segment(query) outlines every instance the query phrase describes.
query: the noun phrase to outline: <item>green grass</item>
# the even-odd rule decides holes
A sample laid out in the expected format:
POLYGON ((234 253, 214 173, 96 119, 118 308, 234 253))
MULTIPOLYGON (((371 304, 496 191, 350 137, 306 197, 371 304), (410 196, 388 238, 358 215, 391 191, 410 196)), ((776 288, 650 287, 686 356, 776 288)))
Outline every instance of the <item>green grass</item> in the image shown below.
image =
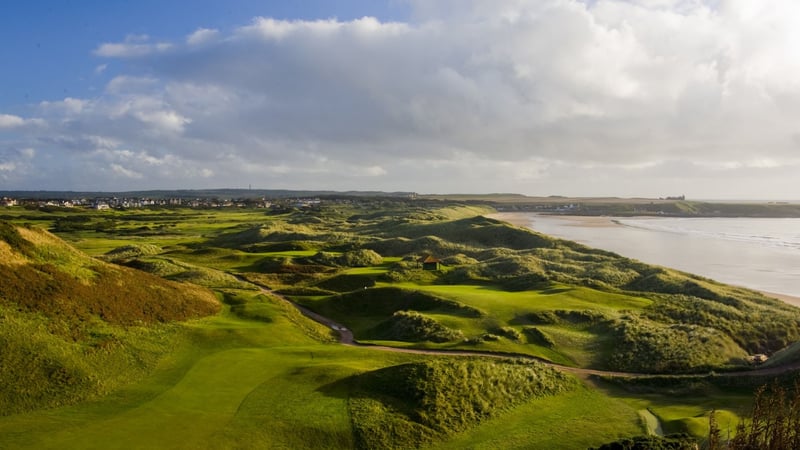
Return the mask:
POLYGON ((267 441, 252 441, 248 446, 268 448, 282 436, 286 443, 306 443, 300 447, 309 447, 313 437, 293 429, 305 424, 311 428, 319 426, 325 435, 347 437, 351 434, 346 412, 347 401, 318 391, 327 381, 394 362, 392 355, 354 350, 329 344, 322 344, 302 332, 294 322, 301 319, 277 307, 272 313, 270 322, 243 320, 229 313, 185 325, 185 343, 162 364, 160 370, 144 381, 98 401, 74 406, 0 418, 0 447, 29 448, 108 448, 116 443, 120 448, 198 448, 211 440, 226 448, 238 441, 242 446, 257 429, 267 441), (265 406, 273 418, 279 410, 294 427, 285 426, 280 435, 280 421, 268 421, 273 427, 265 427, 265 406), (316 414, 326 406, 342 412, 326 418, 316 414), (308 371, 308 376, 298 377, 298 371, 308 371), (269 403, 254 400, 270 399, 269 403), (251 430, 245 435, 238 431, 251 430))
POLYGON ((530 290, 518 292, 510 292, 491 285, 422 285, 414 283, 395 283, 394 286, 428 292, 447 298, 455 299, 470 306, 489 311, 500 320, 509 321, 527 311, 550 310, 558 309, 567 310, 582 310, 589 309, 613 313, 622 310, 639 310, 651 304, 650 300, 640 297, 604 292, 587 288, 556 285, 543 290, 530 290))
MULTIPOLYGON (((284 302, 238 282, 231 284, 231 273, 244 273, 248 278, 285 292, 347 325, 360 337, 388 319, 395 311, 411 309, 437 324, 463 333, 464 338, 440 343, 374 340, 399 347, 458 348, 530 354, 568 365, 603 367, 618 344, 609 323, 614 320, 642 324, 642 330, 658 331, 677 321, 687 334, 699 327, 717 327, 754 348, 776 348, 796 334, 796 311, 749 292, 671 271, 657 269, 604 252, 538 235, 474 215, 487 212, 483 207, 451 205, 429 207, 403 203, 369 207, 345 206, 273 216, 259 210, 199 211, 184 209, 98 213, 13 210, 13 223, 31 222, 44 227, 77 225, 76 229, 59 231, 60 236, 94 257, 124 246, 154 245, 139 259, 161 275, 212 286, 226 305, 216 316, 171 326, 159 339, 147 340, 148 330, 97 328, 87 345, 118 341, 141 346, 141 353, 98 354, 97 363, 106 363, 107 388, 77 404, 0 417, 0 448, 233 448, 354 448, 354 420, 370 421, 371 413, 392 410, 378 400, 362 403, 361 416, 355 413, 351 380, 368 373, 406 364, 438 361, 439 357, 390 353, 331 344, 331 330, 309 321, 284 302), (384 262, 367 267, 341 268, 340 256, 363 249, 378 250, 384 262), (439 273, 416 270, 413 261, 429 250, 452 265, 439 273), (399 292, 415 292, 423 301, 404 303, 391 297, 399 292), (334 291, 355 302, 336 306, 334 291), (319 250, 332 258, 313 261, 319 250), (525 327, 536 327, 542 335, 524 332, 525 327), (550 313, 556 320, 541 321, 550 313)), ((584 448, 647 432, 637 411, 650 409, 668 432, 707 433, 707 411, 717 408, 723 432, 747 403, 749 398, 717 388, 692 395, 645 394, 585 385, 551 397, 520 401, 462 427, 453 428, 436 448, 584 448)), ((7 335, 35 337, 33 347, 14 342, 8 345, 22 355, 73 351, 68 374, 87 370, 77 362, 81 345, 49 342, 55 329, 40 317, 7 315, 0 318, 7 335), (6 326, 24 321, 24 329, 6 326)), ((53 257, 70 276, 85 281, 93 278, 73 252, 43 246, 36 258, 53 257)), ((773 360, 794 360, 791 349, 773 360)), ((739 352, 734 343, 725 341, 725 352, 739 352)))
POLYGON ((476 358, 441 358, 437 360, 389 367, 359 375, 348 382, 354 387, 350 400, 357 448, 417 447, 470 428, 481 422, 501 414, 529 400, 561 395, 576 389, 576 380, 539 363, 516 360, 495 360, 476 358))
POLYGON ((434 344, 419 338, 419 347, 444 348, 457 348, 527 354, 565 364, 587 367, 605 367, 607 357, 614 350, 606 332, 588 330, 588 326, 565 324, 544 327, 552 336, 556 345, 550 349, 538 342, 519 341, 503 337, 490 342, 483 337, 504 326, 522 334, 524 327, 530 324, 527 313, 538 311, 582 311, 587 310, 600 311, 613 317, 618 316, 620 311, 640 309, 650 304, 648 299, 598 291, 582 287, 555 286, 546 290, 509 292, 493 286, 479 285, 436 285, 412 283, 379 283, 377 288, 343 297, 338 302, 323 297, 297 297, 304 303, 322 313, 333 317, 353 330, 356 338, 367 341, 388 339, 388 335, 374 333, 378 329, 388 329, 389 325, 386 321, 393 312, 401 310, 416 310, 445 327, 461 331, 468 342, 458 340, 445 344, 434 344), (429 294, 431 299, 440 299, 460 306, 455 309, 442 308, 443 303, 421 305, 399 300, 413 293, 429 294), (463 314, 456 311, 476 311, 478 314, 463 314))
POLYGON ((621 401, 602 394, 583 385, 574 391, 559 396, 534 400, 516 408, 512 411, 485 422, 471 430, 463 433, 442 444, 430 447, 434 449, 527 449, 531 448, 554 449, 583 449, 605 443, 623 437, 644 433, 636 409, 621 401))

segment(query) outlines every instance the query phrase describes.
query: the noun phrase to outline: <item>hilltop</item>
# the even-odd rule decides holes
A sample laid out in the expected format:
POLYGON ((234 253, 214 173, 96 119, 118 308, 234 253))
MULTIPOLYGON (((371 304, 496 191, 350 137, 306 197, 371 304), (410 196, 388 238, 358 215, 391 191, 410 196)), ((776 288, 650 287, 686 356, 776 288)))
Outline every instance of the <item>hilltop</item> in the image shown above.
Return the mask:
POLYGON ((0 347, 4 348, 0 363, 0 381, 4 386, 0 398, 0 411, 6 414, 21 410, 67 403, 105 392, 117 385, 146 373, 169 348, 169 340, 162 339, 170 332, 170 323, 216 314, 220 307, 215 294, 199 286, 169 281, 150 274, 111 264, 89 257, 47 231, 0 222, 0 314, 0 347))

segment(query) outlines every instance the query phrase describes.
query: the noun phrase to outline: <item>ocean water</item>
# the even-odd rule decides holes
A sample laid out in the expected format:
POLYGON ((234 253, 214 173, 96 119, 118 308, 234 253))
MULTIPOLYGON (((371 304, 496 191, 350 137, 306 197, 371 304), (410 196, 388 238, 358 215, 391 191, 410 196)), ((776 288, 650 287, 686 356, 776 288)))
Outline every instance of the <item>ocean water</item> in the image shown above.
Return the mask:
POLYGON ((631 218, 574 218, 567 216, 550 216, 530 214, 529 227, 545 234, 580 242, 586 245, 611 251, 627 257, 700 275, 722 282, 763 291, 800 297, 800 219, 710 218, 665 218, 653 217, 631 218))

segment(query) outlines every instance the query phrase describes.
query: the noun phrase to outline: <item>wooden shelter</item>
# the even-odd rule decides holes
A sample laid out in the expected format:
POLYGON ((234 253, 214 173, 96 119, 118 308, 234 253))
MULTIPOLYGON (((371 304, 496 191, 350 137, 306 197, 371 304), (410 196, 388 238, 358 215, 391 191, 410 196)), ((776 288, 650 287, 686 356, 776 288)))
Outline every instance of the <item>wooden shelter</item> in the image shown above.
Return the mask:
POLYGON ((440 270, 442 262, 438 259, 432 256, 433 255, 429 255, 422 260, 422 264, 423 270, 429 270, 431 271, 440 270))

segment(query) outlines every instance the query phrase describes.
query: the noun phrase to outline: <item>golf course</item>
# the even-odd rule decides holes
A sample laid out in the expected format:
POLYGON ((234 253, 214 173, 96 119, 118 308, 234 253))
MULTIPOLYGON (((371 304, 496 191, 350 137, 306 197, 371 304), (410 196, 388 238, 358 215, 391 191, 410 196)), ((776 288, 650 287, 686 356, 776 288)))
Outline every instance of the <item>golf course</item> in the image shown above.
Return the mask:
POLYGON ((737 425, 750 415, 755 390, 768 383, 793 384, 799 362, 800 310, 763 294, 556 239, 491 218, 492 207, 454 201, 369 198, 358 201, 324 202, 313 207, 204 209, 175 207, 98 211, 62 208, 0 207, 0 266, 5 282, 0 291, 0 382, 0 448, 344 448, 543 448, 584 449, 639 435, 681 435, 678 439, 706 445, 711 412, 723 433, 736 433, 737 425), (751 363, 759 353, 770 357, 762 366, 751 363))

